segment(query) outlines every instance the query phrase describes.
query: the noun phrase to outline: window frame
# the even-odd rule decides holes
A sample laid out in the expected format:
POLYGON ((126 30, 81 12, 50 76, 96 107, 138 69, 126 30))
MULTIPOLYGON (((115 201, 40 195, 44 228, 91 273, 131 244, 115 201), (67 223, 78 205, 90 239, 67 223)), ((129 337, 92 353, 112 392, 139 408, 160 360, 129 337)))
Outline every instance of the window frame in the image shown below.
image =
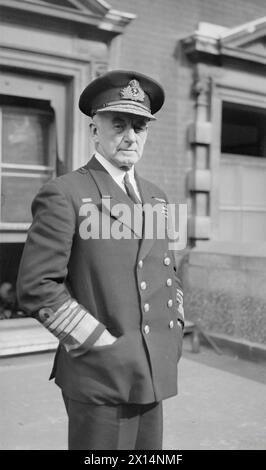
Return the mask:
MULTIPOLYGON (((71 91, 73 83, 62 78, 61 80, 52 76, 46 75, 39 75, 33 72, 25 73, 22 71, 4 69, 0 77, 0 91, 3 98, 2 105, 7 104, 6 97, 10 97, 14 105, 17 98, 20 102, 28 100, 32 103, 33 99, 39 102, 45 101, 49 104, 54 113, 54 124, 52 127, 52 140, 56 157, 56 169, 60 168, 60 165, 64 167, 65 171, 71 170, 73 166, 74 158, 71 153, 74 143, 79 134, 74 139, 74 135, 70 130, 73 114, 72 115, 73 97, 71 91)), ((27 235, 27 231, 32 223, 11 223, 8 222, 0 224, 0 243, 21 243, 25 242, 27 235)), ((31 170, 33 174, 39 171, 39 167, 35 168, 31 167, 25 168, 26 174, 31 170)), ((10 173, 16 172, 16 169, 10 165, 9 169, 10 173)))

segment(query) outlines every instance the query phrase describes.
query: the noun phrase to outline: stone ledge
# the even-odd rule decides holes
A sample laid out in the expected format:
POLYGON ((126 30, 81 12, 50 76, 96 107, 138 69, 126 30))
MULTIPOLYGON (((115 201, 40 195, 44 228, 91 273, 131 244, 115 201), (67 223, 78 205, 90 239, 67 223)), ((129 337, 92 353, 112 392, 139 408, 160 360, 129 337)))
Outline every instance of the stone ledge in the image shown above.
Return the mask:
POLYGON ((57 349, 58 340, 36 320, 32 318, 22 318, 22 319, 0 320, 0 357, 11 356, 37 352, 53 351, 57 349))
MULTIPOLYGON (((204 331, 217 346, 223 351, 230 354, 234 353, 240 358, 256 362, 262 362, 266 361, 266 345, 259 343, 255 343, 244 339, 232 337, 227 335, 204 331)), ((200 336, 200 342, 203 344, 211 347, 207 340, 199 332, 200 336)))

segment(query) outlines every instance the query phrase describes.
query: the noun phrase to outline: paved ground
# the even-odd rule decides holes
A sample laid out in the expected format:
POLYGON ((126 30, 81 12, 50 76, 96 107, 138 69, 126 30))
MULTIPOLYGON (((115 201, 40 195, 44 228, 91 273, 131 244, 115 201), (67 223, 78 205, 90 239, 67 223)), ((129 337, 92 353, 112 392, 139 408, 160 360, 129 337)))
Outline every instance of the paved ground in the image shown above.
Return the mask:
MULTIPOLYGON (((171 450, 200 449, 204 450, 219 449, 225 450, 236 449, 266 449, 266 364, 256 364, 225 355, 219 356, 211 349, 201 347, 201 352, 197 354, 191 352, 189 338, 185 338, 184 354, 179 367, 179 396, 170 399, 165 402, 165 420, 164 449, 171 450)), ((0 359, 0 416, 0 449, 10 450, 27 449, 33 450, 50 449, 66 449, 67 435, 67 423, 59 389, 53 383, 47 381, 54 353, 39 354, 0 359)))

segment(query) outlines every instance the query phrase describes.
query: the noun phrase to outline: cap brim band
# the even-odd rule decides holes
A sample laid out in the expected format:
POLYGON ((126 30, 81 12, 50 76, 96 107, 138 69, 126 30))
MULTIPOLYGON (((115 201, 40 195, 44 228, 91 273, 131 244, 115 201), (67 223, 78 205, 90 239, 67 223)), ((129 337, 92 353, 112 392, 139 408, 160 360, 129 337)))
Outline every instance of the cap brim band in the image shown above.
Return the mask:
POLYGON ((94 113, 111 112, 119 112, 141 116, 145 117, 151 120, 156 120, 156 119, 149 111, 144 109, 144 107, 139 107, 133 104, 128 104, 122 103, 124 104, 118 103, 120 104, 114 104, 98 109, 95 110, 94 113))

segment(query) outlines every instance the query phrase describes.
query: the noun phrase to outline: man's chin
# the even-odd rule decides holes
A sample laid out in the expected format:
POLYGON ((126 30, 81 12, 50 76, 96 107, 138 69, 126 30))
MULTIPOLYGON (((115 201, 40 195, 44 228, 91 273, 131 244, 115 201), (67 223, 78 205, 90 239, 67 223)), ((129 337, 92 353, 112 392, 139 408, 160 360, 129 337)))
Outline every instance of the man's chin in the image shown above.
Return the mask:
POLYGON ((139 157, 135 154, 134 155, 132 151, 131 155, 129 152, 128 155, 126 155, 124 154, 116 156, 114 160, 113 161, 116 165, 120 167, 120 168, 124 166, 130 168, 139 161, 139 157))

